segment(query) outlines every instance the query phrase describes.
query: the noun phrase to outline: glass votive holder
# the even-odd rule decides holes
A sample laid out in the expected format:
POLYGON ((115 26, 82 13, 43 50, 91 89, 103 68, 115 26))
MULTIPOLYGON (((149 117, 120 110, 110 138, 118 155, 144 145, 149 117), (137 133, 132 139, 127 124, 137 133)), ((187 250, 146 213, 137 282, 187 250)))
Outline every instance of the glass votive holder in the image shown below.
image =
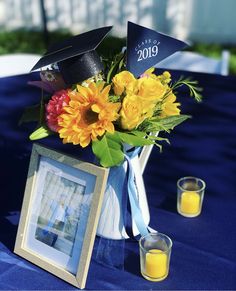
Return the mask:
POLYGON ((142 237, 141 237, 139 241, 140 257, 140 267, 142 276, 146 279, 152 281, 161 281, 165 279, 168 275, 169 271, 170 256, 171 254, 172 242, 170 238, 164 234, 160 233, 151 233, 147 235, 142 237))
POLYGON ((201 212, 204 195, 205 187, 206 185, 204 181, 198 178, 194 177, 183 177, 177 181, 177 209, 178 213, 186 217, 194 217, 198 216, 201 212))

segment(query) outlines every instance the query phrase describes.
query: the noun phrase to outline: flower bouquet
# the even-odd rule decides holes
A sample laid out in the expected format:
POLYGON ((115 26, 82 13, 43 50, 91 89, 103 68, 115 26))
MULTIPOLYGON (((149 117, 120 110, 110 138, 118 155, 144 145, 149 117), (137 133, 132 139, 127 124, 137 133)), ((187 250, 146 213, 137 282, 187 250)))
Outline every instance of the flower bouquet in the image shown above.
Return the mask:
MULTIPOLYGON (((142 147, 156 145, 161 149, 161 144, 163 140, 168 142, 168 139, 161 137, 161 132, 169 132, 191 116, 181 114, 181 106, 177 98, 177 89, 181 86, 187 86, 190 91, 190 95, 198 101, 201 100, 200 90, 195 81, 182 78, 172 83, 171 74, 167 71, 160 73, 156 72, 154 68, 150 68, 150 63, 146 64, 147 69, 143 71, 141 75, 137 75, 127 64, 128 51, 115 56, 110 60, 102 58, 104 70, 94 70, 94 66, 89 63, 88 67, 92 68, 92 72, 88 78, 82 77, 77 82, 67 80, 68 74, 62 74, 62 66, 58 62, 58 67, 54 65, 52 69, 40 72, 41 81, 29 82, 41 88, 43 93, 40 104, 37 108, 37 114, 35 115, 35 107, 28 110, 22 120, 29 120, 29 116, 34 115, 33 119, 38 121, 37 129, 29 136, 32 141, 52 135, 57 135, 64 144, 69 143, 84 148, 90 146, 94 154, 101 166, 111 168, 110 179, 107 186, 112 185, 113 196, 117 195, 119 208, 121 208, 122 194, 128 166, 132 168, 131 160, 139 155, 142 147), (124 166, 125 161, 128 161, 128 165, 124 166), (122 175, 122 180, 118 179, 122 175)), ((142 180, 142 175, 136 176, 136 172, 132 178, 128 177, 128 191, 131 196, 130 201, 135 200, 133 204, 138 203, 133 192, 137 192, 138 183, 142 180)), ((158 50, 152 48, 157 45, 156 39, 150 50, 150 59, 155 59, 158 50)), ((150 47, 150 42, 140 41, 138 45, 134 45, 135 49, 146 45, 150 47)), ((142 216, 142 210, 138 209, 138 216, 142 216)), ((80 74, 85 67, 80 65, 80 74)), ((135 168, 140 168, 136 160, 135 168)), ((140 234, 142 228, 137 225, 140 234)), ((105 195, 106 202, 110 198, 105 195)), ((145 221, 146 226, 150 221, 145 221)), ((110 220, 106 218, 104 223, 110 220)), ((118 226, 120 221, 118 218, 118 226)))
MULTIPOLYGON (((200 96, 195 85, 194 81, 181 79, 174 83, 171 83, 171 77, 170 73, 166 71, 159 75, 154 74, 154 67, 143 73, 139 78, 135 78, 131 72, 125 70, 124 55, 122 54, 119 62, 114 62, 117 69, 117 71, 112 78, 111 71, 113 67, 108 71, 107 75, 100 74, 73 86, 57 90, 50 96, 43 95, 39 115, 39 127, 30 135, 30 139, 34 140, 46 137, 56 133, 63 143, 71 143, 83 147, 92 146, 93 152, 103 167, 111 167, 120 165, 124 160, 124 144, 135 146, 156 145, 161 148, 159 141, 169 140, 156 136, 155 132, 170 132, 177 125, 189 118, 190 116, 181 114, 180 111, 181 104, 177 101, 176 93, 176 89, 184 84, 190 88, 190 94, 194 96, 196 100, 200 101, 200 96)), ((42 77, 42 82, 49 83, 57 81, 57 73, 47 71, 39 73, 42 77)))

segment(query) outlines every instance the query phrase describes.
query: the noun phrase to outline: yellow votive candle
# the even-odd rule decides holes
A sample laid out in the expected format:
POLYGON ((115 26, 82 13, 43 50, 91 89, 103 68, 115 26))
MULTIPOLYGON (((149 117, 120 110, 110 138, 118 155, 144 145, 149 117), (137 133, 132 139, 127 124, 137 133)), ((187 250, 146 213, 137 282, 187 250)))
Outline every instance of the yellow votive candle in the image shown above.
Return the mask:
POLYGON ((146 263, 145 267, 146 273, 147 276, 153 278, 159 278, 164 277, 167 273, 167 254, 162 251, 158 249, 153 249, 149 251, 151 252, 146 254, 146 263))
POLYGON ((187 191, 182 193, 181 198, 180 208, 181 212, 188 214, 193 214, 198 213, 200 209, 199 210, 200 204, 200 198, 199 194, 193 191, 187 191))

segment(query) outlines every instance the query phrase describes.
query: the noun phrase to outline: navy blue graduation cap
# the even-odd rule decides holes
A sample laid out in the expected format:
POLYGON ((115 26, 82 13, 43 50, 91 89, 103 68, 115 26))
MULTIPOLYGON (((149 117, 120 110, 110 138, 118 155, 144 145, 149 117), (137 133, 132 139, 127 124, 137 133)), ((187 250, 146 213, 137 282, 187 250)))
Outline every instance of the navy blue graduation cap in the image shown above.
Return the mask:
POLYGON ((128 22, 127 43, 127 70, 131 71, 137 78, 148 69, 155 65, 162 60, 176 52, 186 47, 188 45, 184 42, 179 40, 163 34, 148 28, 135 24, 131 22, 128 22))
POLYGON ((89 31, 79 35, 70 38, 63 41, 58 44, 52 46, 45 54, 36 64, 31 71, 56 63, 57 63, 60 72, 64 80, 68 84, 72 84, 83 81, 97 74, 103 70, 103 65, 99 56, 95 50, 108 33, 111 30, 112 26, 108 26, 89 31))

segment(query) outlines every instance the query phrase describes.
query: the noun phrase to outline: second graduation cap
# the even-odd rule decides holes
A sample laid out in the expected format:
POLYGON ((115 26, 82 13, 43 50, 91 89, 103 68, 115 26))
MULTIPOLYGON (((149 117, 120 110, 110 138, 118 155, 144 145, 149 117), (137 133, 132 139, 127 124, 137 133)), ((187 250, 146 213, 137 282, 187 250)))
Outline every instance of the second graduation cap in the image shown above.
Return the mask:
POLYGON ((103 70, 103 65, 99 56, 95 50, 105 37, 112 28, 112 26, 108 26, 89 31, 79 35, 70 38, 58 44, 52 46, 40 60, 36 64, 31 71, 56 63, 57 63, 60 72, 64 80, 68 84, 72 84, 83 81, 97 74, 103 70))

